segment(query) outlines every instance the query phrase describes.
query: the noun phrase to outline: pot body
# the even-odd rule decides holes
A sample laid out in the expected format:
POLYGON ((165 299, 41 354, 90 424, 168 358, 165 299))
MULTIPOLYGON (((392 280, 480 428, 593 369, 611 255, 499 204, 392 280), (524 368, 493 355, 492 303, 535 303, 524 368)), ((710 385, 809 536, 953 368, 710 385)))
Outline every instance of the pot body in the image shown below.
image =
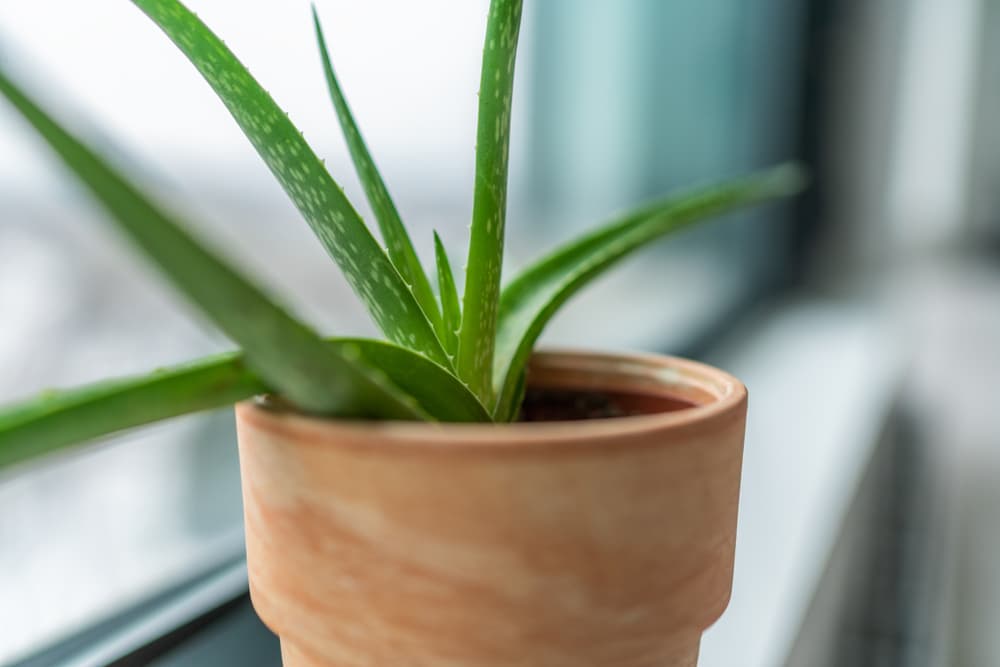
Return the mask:
POLYGON ((696 665, 701 632, 722 614, 730 595, 746 404, 746 388, 727 374, 697 363, 667 357, 548 353, 535 355, 528 374, 531 386, 650 394, 691 400, 695 407, 674 412, 616 419, 505 425, 452 425, 326 421, 241 403, 237 411, 251 597, 259 616, 281 639, 285 667, 587 667, 664 667, 696 665))

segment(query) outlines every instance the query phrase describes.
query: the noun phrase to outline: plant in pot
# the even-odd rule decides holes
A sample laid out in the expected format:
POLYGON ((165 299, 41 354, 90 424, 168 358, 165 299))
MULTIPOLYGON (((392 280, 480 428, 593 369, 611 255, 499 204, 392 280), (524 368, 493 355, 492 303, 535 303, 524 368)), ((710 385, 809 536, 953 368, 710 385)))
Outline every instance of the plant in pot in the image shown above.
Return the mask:
POLYGON ((0 67, 0 91, 105 209, 110 220, 178 290, 239 346, 240 351, 156 372, 38 396, 0 410, 0 465, 10 465, 121 430, 191 412, 236 404, 251 596, 259 615, 280 637, 285 665, 628 666, 696 664, 700 634, 725 608, 730 591, 746 399, 745 388, 728 374, 695 362, 661 356, 532 351, 546 323, 583 286, 630 253, 673 231, 735 209, 794 194, 803 184, 797 168, 785 166, 652 202, 548 253, 501 288, 511 94, 522 1, 492 0, 487 21, 481 79, 471 237, 461 297, 443 245, 435 235, 436 289, 421 263, 338 86, 317 19, 315 27, 330 96, 385 246, 381 246, 292 122, 221 41, 178 0, 134 0, 190 60, 221 99, 365 305, 387 340, 323 338, 199 242, 175 216, 63 127, 0 67))

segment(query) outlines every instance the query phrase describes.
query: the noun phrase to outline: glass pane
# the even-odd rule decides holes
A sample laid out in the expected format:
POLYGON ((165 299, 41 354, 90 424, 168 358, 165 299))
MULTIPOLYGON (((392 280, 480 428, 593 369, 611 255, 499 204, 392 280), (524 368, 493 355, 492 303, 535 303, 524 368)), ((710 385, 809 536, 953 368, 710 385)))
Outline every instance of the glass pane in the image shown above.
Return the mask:
MULTIPOLYGON (((534 151, 530 168, 531 196, 554 235, 562 237, 635 204, 675 188, 745 172, 793 157, 797 138, 796 116, 799 96, 797 56, 802 3, 775 2, 630 0, 615 3, 581 0, 556 0, 537 4, 536 57, 531 145, 534 151)), ((594 336, 594 328, 582 324, 596 308, 615 310, 617 316, 600 319, 615 324, 599 342, 634 347, 682 348, 700 331, 779 277, 787 251, 786 234, 774 209, 719 222, 683 234, 611 277, 605 286, 583 296, 554 327, 555 339, 586 343, 575 331, 594 336)))

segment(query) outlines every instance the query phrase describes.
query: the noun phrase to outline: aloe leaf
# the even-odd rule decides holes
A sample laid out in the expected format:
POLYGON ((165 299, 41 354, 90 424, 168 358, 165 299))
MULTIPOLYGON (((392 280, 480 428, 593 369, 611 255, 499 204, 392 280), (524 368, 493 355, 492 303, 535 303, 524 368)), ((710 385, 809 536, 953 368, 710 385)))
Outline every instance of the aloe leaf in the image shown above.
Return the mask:
POLYGON ((396 207, 365 143, 342 91, 333 68, 320 22, 314 5, 312 9, 316 35, 329 92, 353 162, 387 247, 388 254, 395 267, 410 286, 415 298, 427 316, 437 328, 439 338, 443 339, 444 333, 443 324, 429 280, 419 260, 409 236, 396 207))
MULTIPOLYGON (((245 357, 239 353, 228 353, 135 377, 108 381, 65 391, 48 391, 35 398, 0 410, 0 468, 62 449, 87 440, 184 414, 225 407, 242 400, 271 391, 271 387, 248 367, 245 357)), ((350 349, 364 363, 383 372, 393 384, 414 397, 422 409, 440 421, 455 422, 489 421, 489 414, 472 394, 449 372, 418 354, 390 343, 361 339, 335 339, 326 342, 327 347, 345 353, 350 349)))
POLYGON ((71 390, 47 391, 22 403, 0 408, 0 468, 31 459, 95 438, 126 429, 185 414, 226 406, 264 391, 264 385, 247 368, 243 360, 231 354, 167 370, 159 371, 139 377, 106 381, 71 390))
POLYGON ((521 0, 491 0, 484 47, 479 97, 475 183, 471 235, 463 296, 463 313, 457 362, 458 374, 486 404, 491 403, 493 360, 503 252, 506 209, 510 119, 515 60, 522 6, 521 0))
POLYGON ((421 408, 437 420, 443 422, 492 422, 491 414, 471 391, 450 371, 412 351, 387 342, 355 339, 335 343, 341 345, 355 345, 360 351, 362 360, 373 367, 381 369, 394 385, 415 398, 421 408))
POLYGON ((167 278, 229 336, 246 350, 247 363, 300 409, 316 413, 393 418, 427 418, 426 414, 408 397, 385 380, 381 372, 363 366, 349 349, 337 350, 326 347, 317 334, 285 312, 258 289, 202 247, 166 213, 148 200, 138 189, 57 124, 0 71, 0 90, 103 206, 117 226, 160 269, 167 278))
POLYGON ((445 336, 443 340, 448 351, 453 354, 457 351, 458 343, 458 334, 461 324, 461 309, 453 272, 446 251, 440 238, 435 230, 434 238, 438 285, 441 299, 445 336))
POLYGON ((132 0, 135 4, 155 22, 196 67, 223 102, 245 134, 342 271, 381 329, 390 340, 421 353, 446 366, 450 364, 430 322, 404 280, 317 156, 285 114, 226 46, 199 19, 177 0, 132 0))
POLYGON ((503 290, 500 302, 494 372, 498 397, 494 413, 498 422, 513 419, 517 411, 517 388, 533 346, 547 323, 563 304, 586 284, 633 251, 664 235, 705 219, 758 203, 795 194, 804 186, 804 175, 794 165, 783 165, 737 180, 672 196, 634 212, 558 249, 523 271, 503 290))

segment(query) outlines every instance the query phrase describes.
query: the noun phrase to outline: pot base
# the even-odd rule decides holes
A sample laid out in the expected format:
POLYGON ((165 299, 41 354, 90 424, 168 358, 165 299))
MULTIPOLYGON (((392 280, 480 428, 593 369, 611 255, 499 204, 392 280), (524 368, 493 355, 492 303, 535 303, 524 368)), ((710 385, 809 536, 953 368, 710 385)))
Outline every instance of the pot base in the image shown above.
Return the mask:
POLYGON ((282 662, 282 667, 346 667, 351 663, 345 663, 339 662, 335 663, 318 656, 316 656, 302 649, 293 642, 282 639, 280 642, 282 662))
MULTIPOLYGON (((568 656, 559 662, 544 661, 540 662, 529 649, 522 657, 514 658, 492 659, 488 657, 477 658, 473 664, 464 660, 452 663, 444 663, 437 660, 432 663, 407 662, 407 667, 607 667, 612 664, 621 664, 606 662, 603 656, 586 655, 568 656)), ((700 632, 693 635, 685 635, 674 642, 666 642, 657 654, 628 663, 630 667, 697 667, 700 644, 700 632)), ((349 662, 325 660, 310 654, 291 642, 282 640, 281 645, 282 667, 381 667, 382 663, 364 658, 358 658, 349 662)))

